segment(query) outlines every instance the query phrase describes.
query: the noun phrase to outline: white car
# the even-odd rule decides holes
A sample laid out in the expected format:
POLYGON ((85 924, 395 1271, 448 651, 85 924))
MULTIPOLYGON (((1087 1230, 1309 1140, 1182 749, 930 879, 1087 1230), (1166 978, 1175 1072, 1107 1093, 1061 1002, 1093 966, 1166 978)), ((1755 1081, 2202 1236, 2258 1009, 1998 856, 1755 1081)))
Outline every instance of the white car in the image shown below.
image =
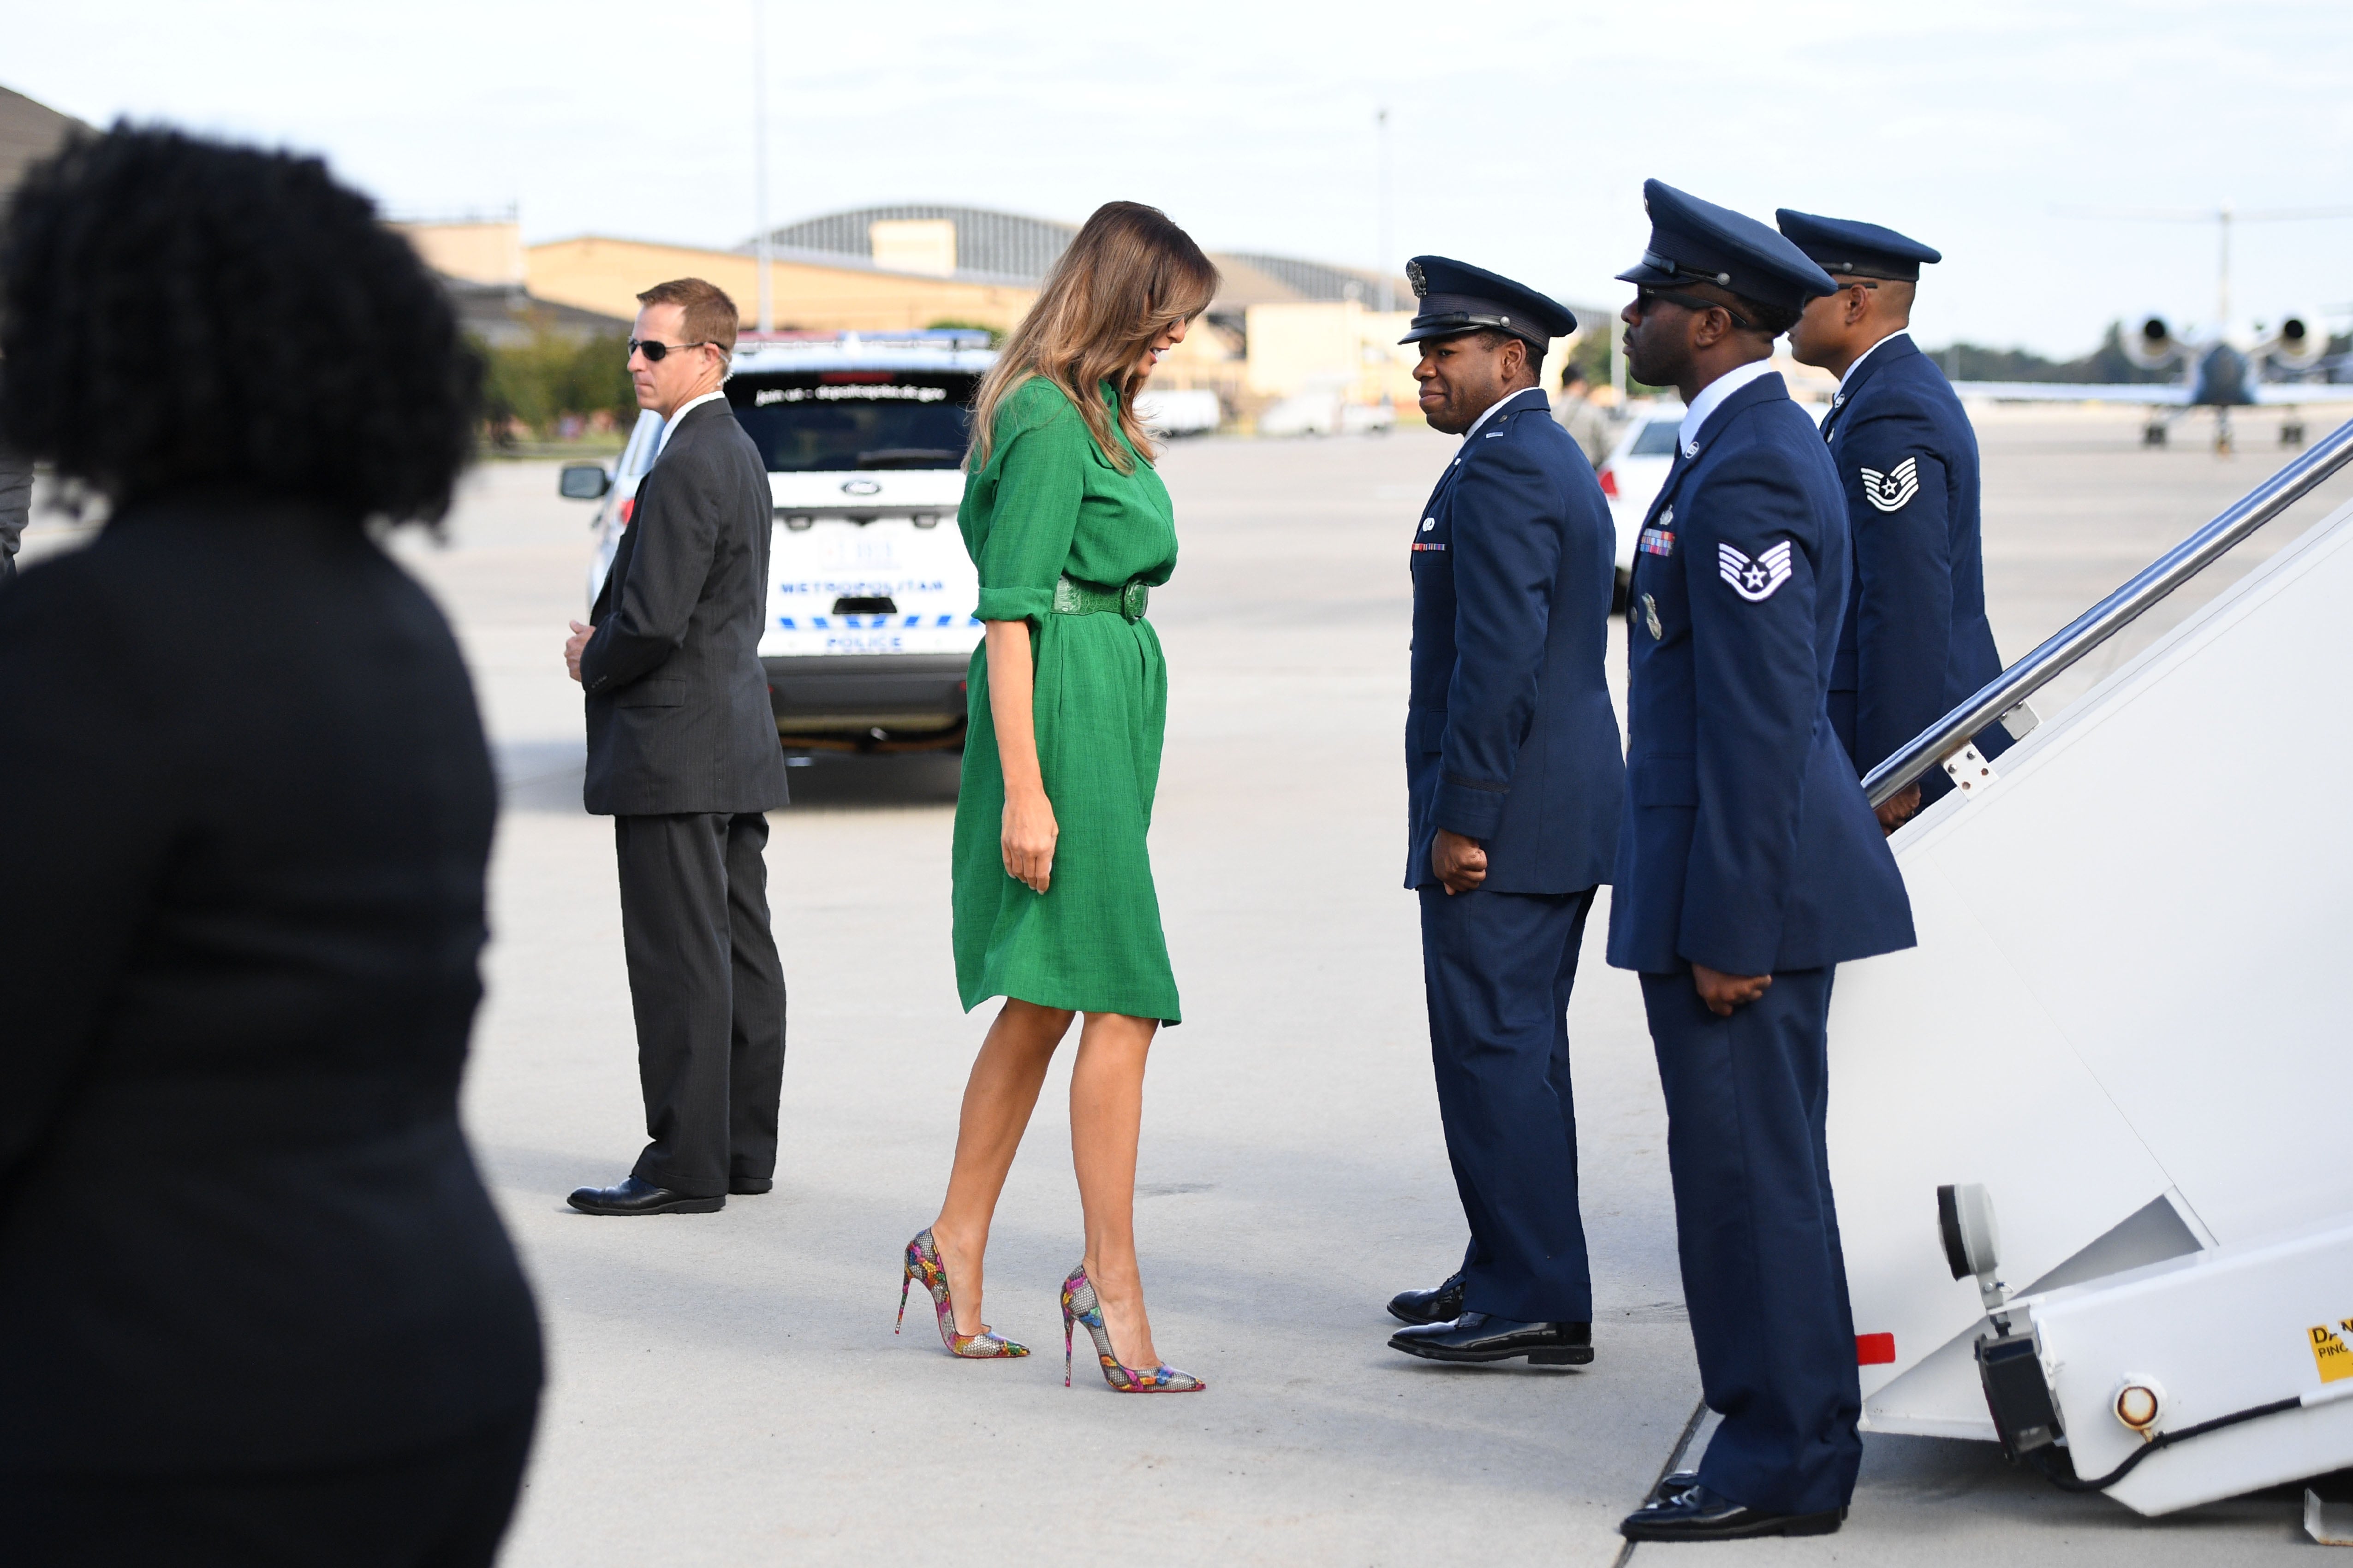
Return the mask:
POLYGON ((1154 391, 1149 389, 1137 393, 1134 406, 1136 417, 1149 433, 1162 437, 1176 437, 1214 433, 1223 422, 1222 405, 1218 393, 1212 389, 1178 389, 1154 391))
MULTIPOLYGON (((889 335, 784 334, 738 343, 726 389, 733 412, 765 458, 774 514, 765 630, 759 647, 780 735, 794 747, 913 750, 962 744, 969 656, 980 639, 976 574, 956 527, 974 391, 996 356, 983 333, 936 330, 889 335)), ((565 468, 559 489, 575 500, 606 497, 588 588, 592 603, 628 521, 638 487, 651 463, 662 421, 645 412, 612 468, 587 464, 565 468)))

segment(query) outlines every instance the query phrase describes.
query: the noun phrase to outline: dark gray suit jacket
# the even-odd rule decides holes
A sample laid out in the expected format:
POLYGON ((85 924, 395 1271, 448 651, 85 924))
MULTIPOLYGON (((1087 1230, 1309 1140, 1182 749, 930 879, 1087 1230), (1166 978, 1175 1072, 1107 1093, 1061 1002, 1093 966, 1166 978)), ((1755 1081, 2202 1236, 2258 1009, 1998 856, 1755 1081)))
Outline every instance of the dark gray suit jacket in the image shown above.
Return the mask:
POLYGON ((0 586, 5 586, 15 579, 17 570, 16 559, 28 518, 33 476, 32 464, 5 448, 0 448, 0 586))
POLYGON ((589 813, 628 816, 760 812, 786 805, 789 794, 765 674, 756 654, 764 622, 772 508, 765 467, 757 448, 721 399, 683 414, 636 495, 634 511, 590 615, 596 631, 581 655, 588 745, 584 796, 589 813))

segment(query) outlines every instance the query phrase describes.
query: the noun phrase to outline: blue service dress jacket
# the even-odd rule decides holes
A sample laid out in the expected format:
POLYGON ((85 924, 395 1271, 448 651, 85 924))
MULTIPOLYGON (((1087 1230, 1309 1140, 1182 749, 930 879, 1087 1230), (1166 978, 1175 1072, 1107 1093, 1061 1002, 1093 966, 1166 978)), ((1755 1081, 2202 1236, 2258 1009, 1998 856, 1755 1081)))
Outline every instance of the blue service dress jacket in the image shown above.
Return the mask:
POLYGON ((1534 894, 1574 893, 1609 881, 1616 854, 1624 779, 1620 733, 1604 672, 1614 561, 1613 523, 1591 467, 1551 414, 1541 389, 1518 392, 1466 437, 1417 521, 1409 559, 1414 592, 1410 691, 1406 736, 1409 829, 1407 888, 1434 883, 1429 853, 1439 827, 1481 841, 1488 854, 1487 891, 1534 894))
POLYGON ((1901 876, 1827 712, 1827 693, 1847 598, 1849 552, 1845 508, 1828 447, 1777 374, 1764 374, 1729 395, 1697 433, 1695 457, 1680 450, 1639 538, 1629 604, 1630 685, 1627 808, 1619 847, 1608 953, 1611 965, 1658 974, 1695 963, 1739 975, 1817 968, 1914 945, 1911 914, 1901 876))
MULTIPOLYGON (((1831 689, 1832 718, 1859 774, 1866 773, 2000 674, 2002 667, 1986 614, 1980 534, 1978 452, 1971 424, 1946 377, 1906 334, 1885 339, 1854 367, 1823 426, 1847 502, 1855 564, 1831 689)), ((1998 724, 1981 733, 1977 744, 1989 757, 2007 748, 2010 738, 1998 724)), ((1941 771, 1922 781, 1931 797, 1950 787, 1941 771)))

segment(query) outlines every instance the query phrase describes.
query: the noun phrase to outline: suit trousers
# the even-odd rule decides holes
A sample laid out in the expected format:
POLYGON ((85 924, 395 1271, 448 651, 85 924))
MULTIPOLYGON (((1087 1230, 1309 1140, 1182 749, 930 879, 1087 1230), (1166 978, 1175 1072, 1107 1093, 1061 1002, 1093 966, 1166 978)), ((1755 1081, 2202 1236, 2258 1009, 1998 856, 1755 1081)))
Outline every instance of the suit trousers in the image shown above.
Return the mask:
POLYGON ((1427 1000, 1438 1096, 1446 1142, 1471 1237, 1464 1261, 1466 1310, 1517 1321, 1591 1321, 1591 1287, 1577 1195, 1577 1157, 1566 1016, 1594 889, 1557 896, 1476 891, 1451 896, 1439 885, 1419 891, 1427 1000))
POLYGON ((633 1170, 640 1180, 693 1197, 724 1195, 733 1178, 770 1178, 774 1173, 786 1024, 786 985, 770 926, 763 854, 769 832, 764 814, 747 813, 615 817, 625 952, 638 1044, 639 1068, 649 1142, 633 1170))
POLYGON ((1827 1158, 1826 1019, 1834 969, 1778 973, 1763 995, 1722 1019, 1706 1011, 1688 973, 1641 975, 1669 1118, 1669 1154, 1682 1272, 1706 1405, 1725 1416, 1698 1469, 1702 1484, 1723 1497, 1771 1512, 1810 1513, 1843 1507, 1851 1500, 1861 1457, 1859 1384, 1852 1319, 1827 1158))
POLYGON ((491 1568, 512 1512, 530 1447, 536 1405, 507 1418, 419 1451, 310 1471, 162 1475, 0 1475, 0 1537, 10 1568, 491 1568))

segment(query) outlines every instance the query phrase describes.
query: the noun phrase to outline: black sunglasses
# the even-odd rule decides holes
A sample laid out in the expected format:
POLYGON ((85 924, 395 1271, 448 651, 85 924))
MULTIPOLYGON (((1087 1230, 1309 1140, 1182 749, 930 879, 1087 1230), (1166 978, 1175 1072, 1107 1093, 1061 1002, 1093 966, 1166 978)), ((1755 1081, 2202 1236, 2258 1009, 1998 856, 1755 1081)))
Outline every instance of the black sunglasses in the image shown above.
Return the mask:
POLYGON ((1664 300, 1698 314, 1710 310, 1723 310, 1736 325, 1745 330, 1754 330, 1754 324, 1723 302, 1676 290, 1642 287, 1638 289, 1638 300, 1646 308, 1652 300, 1664 300))
POLYGON ((659 363, 670 352, 690 350, 702 346, 710 346, 712 341, 706 340, 690 343, 670 344, 659 341, 638 340, 632 338, 628 341, 628 352, 632 354, 641 353, 649 363, 659 363))

